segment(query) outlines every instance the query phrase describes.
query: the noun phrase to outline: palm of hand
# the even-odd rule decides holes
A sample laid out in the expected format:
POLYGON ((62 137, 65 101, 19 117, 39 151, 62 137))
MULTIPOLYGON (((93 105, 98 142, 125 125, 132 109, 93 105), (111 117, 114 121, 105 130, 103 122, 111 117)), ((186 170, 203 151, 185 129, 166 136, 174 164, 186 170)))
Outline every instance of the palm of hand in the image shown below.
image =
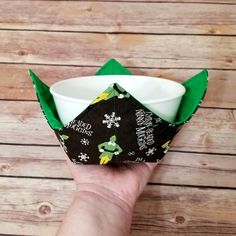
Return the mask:
POLYGON ((77 191, 88 191, 93 192, 100 195, 104 197, 111 197, 117 198, 122 201, 131 208, 133 208, 138 197, 142 192, 150 177, 157 163, 147 163, 127 164, 123 164, 119 166, 95 165, 76 165, 69 161, 68 160, 68 164, 72 174, 77 186, 77 191))

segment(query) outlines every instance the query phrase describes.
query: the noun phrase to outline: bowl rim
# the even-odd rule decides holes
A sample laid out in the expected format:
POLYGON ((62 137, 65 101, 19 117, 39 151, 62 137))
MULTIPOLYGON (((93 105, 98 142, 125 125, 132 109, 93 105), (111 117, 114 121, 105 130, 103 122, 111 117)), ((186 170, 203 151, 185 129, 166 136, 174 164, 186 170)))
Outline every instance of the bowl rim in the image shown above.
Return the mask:
MULTIPOLYGON (((82 79, 86 79, 97 77, 95 78, 102 77, 139 77, 153 79, 163 80, 167 82, 168 83, 174 84, 178 87, 180 92, 179 93, 174 95, 175 96, 170 96, 166 98, 162 98, 149 100, 139 101, 140 102, 145 105, 150 104, 167 102, 183 96, 186 92, 186 88, 181 84, 175 81, 163 78, 163 77, 146 76, 140 75, 96 75, 92 76, 82 76, 70 78, 63 80, 57 82, 50 86, 50 93, 54 96, 63 100, 64 100, 76 103, 88 104, 88 105, 92 103, 92 100, 76 98, 64 95, 61 94, 56 91, 55 90, 56 87, 64 83, 70 82, 74 80, 82 79)), ((136 99, 139 100, 134 96, 133 96, 128 90, 127 92, 136 99)), ((109 86, 110 86, 115 83, 111 83, 109 86)), ((116 83, 119 84, 117 81, 116 83)), ((96 95, 99 96, 99 95, 100 94, 96 95)), ((97 97, 93 98, 96 99, 96 98, 97 97)), ((106 89, 105 87, 104 90, 106 89)))

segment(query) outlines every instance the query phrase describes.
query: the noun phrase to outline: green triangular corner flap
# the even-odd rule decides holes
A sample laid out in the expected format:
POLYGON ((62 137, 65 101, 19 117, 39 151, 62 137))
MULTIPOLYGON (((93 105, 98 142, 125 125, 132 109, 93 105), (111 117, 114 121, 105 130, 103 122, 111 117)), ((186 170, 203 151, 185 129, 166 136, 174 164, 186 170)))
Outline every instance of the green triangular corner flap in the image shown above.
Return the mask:
POLYGON ((53 98, 53 97, 50 92, 49 87, 40 80, 34 72, 30 69, 29 72, 29 74, 34 84, 35 89, 36 93, 37 96, 42 109, 47 120, 52 129, 56 129, 57 130, 63 128, 63 126, 59 119, 55 104, 53 98))
POLYGON ((108 60, 96 73, 95 75, 132 75, 132 73, 118 62, 118 61, 112 58, 113 59, 108 60))
POLYGON ((183 97, 176 117, 175 124, 179 125, 189 120, 198 107, 204 97, 205 94, 207 89, 208 83, 208 70, 204 70, 185 81, 182 85, 185 87, 186 91, 183 97))

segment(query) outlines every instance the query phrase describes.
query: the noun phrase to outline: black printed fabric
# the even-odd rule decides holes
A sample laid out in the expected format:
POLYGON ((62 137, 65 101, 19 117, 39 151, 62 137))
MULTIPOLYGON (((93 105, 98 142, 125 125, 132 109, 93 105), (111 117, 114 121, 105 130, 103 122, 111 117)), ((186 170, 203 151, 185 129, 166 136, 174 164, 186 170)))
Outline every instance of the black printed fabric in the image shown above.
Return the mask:
POLYGON ((56 132, 58 138, 67 154, 72 161, 78 164, 99 164, 137 162, 156 162, 164 156, 168 149, 170 143, 177 131, 177 126, 166 123, 139 102, 127 92, 118 85, 114 84, 92 102, 92 104, 77 117, 62 129, 56 132))

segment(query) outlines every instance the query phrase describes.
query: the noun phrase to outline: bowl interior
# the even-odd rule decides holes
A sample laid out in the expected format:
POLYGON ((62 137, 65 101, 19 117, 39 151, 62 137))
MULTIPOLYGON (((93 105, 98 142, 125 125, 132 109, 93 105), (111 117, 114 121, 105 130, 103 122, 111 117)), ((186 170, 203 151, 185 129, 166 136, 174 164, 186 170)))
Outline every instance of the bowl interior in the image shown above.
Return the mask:
POLYGON ((121 86, 137 99, 145 104, 155 103, 162 102, 169 100, 174 99, 181 96, 185 93, 185 88, 179 83, 161 78, 144 76, 120 75, 96 76, 79 77, 65 80, 58 82, 51 86, 50 91, 53 95, 62 99, 75 102, 88 104, 107 88, 109 86, 114 83, 117 83, 121 86))

